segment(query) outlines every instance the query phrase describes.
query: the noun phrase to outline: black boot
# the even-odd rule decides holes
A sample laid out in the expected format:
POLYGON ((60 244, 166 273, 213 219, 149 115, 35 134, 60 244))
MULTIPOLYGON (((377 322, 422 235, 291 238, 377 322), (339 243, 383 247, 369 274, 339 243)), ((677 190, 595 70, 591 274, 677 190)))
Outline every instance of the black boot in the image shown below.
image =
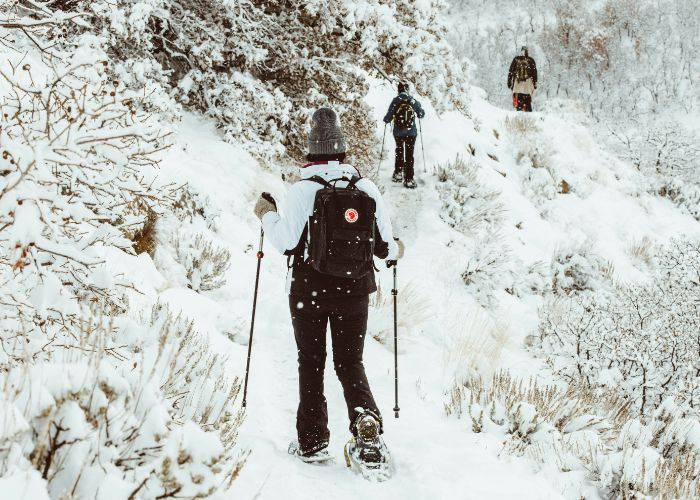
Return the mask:
POLYGON ((404 181, 404 187, 408 188, 409 189, 414 189, 418 186, 417 185, 414 179, 408 179, 404 181))
POLYGON ((353 426, 354 436, 346 445, 344 451, 347 465, 368 480, 377 481, 383 481, 388 479, 394 474, 394 469, 390 454, 381 437, 381 424, 379 419, 372 411, 364 410, 356 419, 353 426))
POLYGON ((403 181, 403 172, 401 171, 396 171, 393 173, 392 180, 394 182, 399 183, 403 181))
POLYGON ((380 463, 382 460, 382 451, 385 447, 380 435, 380 423, 376 416, 370 411, 365 411, 363 414, 359 415, 355 423, 356 437, 356 445, 359 452, 358 455, 359 459, 366 463, 380 463))
POLYGON ((294 440, 290 444, 288 448, 288 453, 307 463, 321 463, 330 461, 332 458, 328 451, 328 443, 326 442, 319 444, 318 446, 311 450, 304 452, 300 449, 298 441, 294 440))

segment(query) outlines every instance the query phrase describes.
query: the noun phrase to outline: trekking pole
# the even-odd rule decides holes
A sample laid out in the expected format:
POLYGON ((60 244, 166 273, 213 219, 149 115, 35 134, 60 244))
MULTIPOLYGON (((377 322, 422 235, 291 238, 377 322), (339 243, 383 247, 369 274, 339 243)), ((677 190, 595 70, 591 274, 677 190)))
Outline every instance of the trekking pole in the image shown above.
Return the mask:
POLYGON ((393 287, 392 291, 393 299, 394 325, 394 358, 395 380, 395 405, 393 409, 395 413, 395 418, 399 418, 399 413, 400 409, 398 403, 398 354, 397 350, 398 346, 397 317, 397 297, 398 293, 397 286, 397 264, 394 264, 393 269, 393 287))
POLYGON ((379 176, 379 174, 383 157, 384 149, 385 142, 386 130, 388 124, 386 122, 385 124, 383 135, 381 149, 379 162, 377 170, 377 176, 379 176))
POLYGON ((427 171, 425 159, 424 144, 423 138, 422 131, 421 119, 419 117, 419 128, 421 144, 422 154, 423 159, 424 173, 427 173, 427 171))
POLYGON ((252 314, 249 339, 244 386, 242 405, 245 409, 247 401, 247 390, 249 375, 251 357, 253 337, 256 309, 261 262, 264 256, 263 249, 264 231, 261 225, 259 244, 259 249, 256 255, 257 257, 257 264, 252 311, 252 314))

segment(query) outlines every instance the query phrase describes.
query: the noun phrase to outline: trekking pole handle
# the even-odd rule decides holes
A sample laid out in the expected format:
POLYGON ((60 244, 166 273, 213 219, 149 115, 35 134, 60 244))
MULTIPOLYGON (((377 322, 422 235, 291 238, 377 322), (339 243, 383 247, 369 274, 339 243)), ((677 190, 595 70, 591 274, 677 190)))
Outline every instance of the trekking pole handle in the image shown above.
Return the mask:
POLYGON ((266 192, 261 193, 261 197, 270 203, 274 206, 275 210, 277 210, 277 205, 275 200, 270 193, 266 192))

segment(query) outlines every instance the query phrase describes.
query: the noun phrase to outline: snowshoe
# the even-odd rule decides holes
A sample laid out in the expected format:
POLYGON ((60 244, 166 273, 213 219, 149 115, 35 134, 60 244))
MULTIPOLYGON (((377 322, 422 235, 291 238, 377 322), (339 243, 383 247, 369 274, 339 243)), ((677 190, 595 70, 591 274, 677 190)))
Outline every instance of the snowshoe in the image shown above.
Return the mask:
POLYGON ((404 181, 404 187, 405 187, 409 189, 415 189, 417 186, 417 184, 415 180, 413 179, 408 179, 404 181))
POLYGON ((298 441, 294 440, 290 444, 288 448, 288 453, 306 463, 315 464, 320 464, 328 462, 332 460, 332 458, 328 451, 328 442, 321 445, 315 450, 305 453, 300 449, 298 441))
POLYGON ((392 181, 396 183, 399 183, 403 181, 403 172, 399 171, 398 172, 394 172, 392 176, 392 181))
POLYGON ((344 452, 347 466, 368 480, 379 482, 390 479, 394 472, 394 469, 390 454, 380 435, 380 423, 371 412, 366 412, 358 417, 356 424, 356 435, 345 445, 344 452))

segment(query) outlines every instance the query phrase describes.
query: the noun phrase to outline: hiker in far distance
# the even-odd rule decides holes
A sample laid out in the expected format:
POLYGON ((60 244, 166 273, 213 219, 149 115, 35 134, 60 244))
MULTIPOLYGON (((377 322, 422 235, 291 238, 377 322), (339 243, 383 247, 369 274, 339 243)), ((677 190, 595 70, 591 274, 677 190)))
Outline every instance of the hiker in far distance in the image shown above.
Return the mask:
POLYGON ((519 111, 532 112, 532 96, 537 86, 537 70, 535 60, 529 56, 527 46, 521 47, 521 54, 515 57, 510 66, 508 74, 507 87, 512 90, 514 108, 519 111))
POLYGON ((403 181, 405 187, 412 189, 416 187, 416 183, 414 179, 414 149, 418 133, 415 121, 416 114, 419 119, 424 118, 425 113, 420 103, 408 94, 408 86, 404 83, 398 83, 398 95, 393 99, 386 115, 383 120, 387 124, 393 120, 393 133, 396 145, 395 154, 395 167, 392 180, 397 183, 403 181))

